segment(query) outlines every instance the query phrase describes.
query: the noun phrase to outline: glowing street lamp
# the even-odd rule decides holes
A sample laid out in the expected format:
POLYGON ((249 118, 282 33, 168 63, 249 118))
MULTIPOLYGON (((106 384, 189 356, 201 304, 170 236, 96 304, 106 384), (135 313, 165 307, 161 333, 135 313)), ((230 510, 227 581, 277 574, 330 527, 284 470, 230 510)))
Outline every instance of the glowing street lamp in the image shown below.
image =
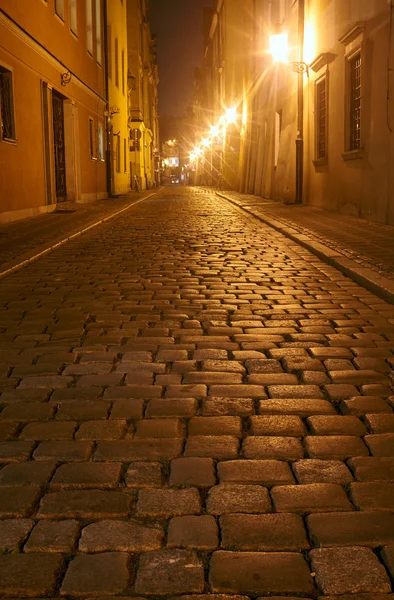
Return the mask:
POLYGON ((234 123, 236 122, 237 117, 236 108, 234 107, 227 109, 225 115, 225 120, 227 124, 234 123))
POLYGON ((209 139, 205 138, 204 137, 201 141, 202 146, 205 148, 207 148, 210 144, 210 143, 209 139))
POLYGON ((219 134, 219 126, 217 125, 212 125, 211 128, 210 132, 213 137, 217 137, 219 134))

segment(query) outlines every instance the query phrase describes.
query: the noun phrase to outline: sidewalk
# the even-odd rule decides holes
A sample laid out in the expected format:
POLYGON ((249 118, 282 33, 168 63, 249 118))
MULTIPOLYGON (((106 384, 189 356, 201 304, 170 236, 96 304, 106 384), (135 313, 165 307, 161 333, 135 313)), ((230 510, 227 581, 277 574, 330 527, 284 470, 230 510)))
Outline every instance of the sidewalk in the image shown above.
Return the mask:
POLYGON ((78 235, 84 230, 110 218, 117 213, 158 191, 154 189, 140 192, 131 192, 127 195, 107 199, 85 204, 66 202, 59 204, 54 212, 41 215, 33 218, 17 221, 11 223, 0 225, 0 277, 22 263, 32 261, 36 256, 51 250, 55 246, 63 243, 72 236, 78 235))
POLYGON ((351 216, 328 212, 314 207, 303 205, 287 205, 255 196, 226 191, 217 193, 287 236, 307 248, 324 261, 333 266, 379 296, 390 302, 394 302, 394 227, 369 221, 351 216))

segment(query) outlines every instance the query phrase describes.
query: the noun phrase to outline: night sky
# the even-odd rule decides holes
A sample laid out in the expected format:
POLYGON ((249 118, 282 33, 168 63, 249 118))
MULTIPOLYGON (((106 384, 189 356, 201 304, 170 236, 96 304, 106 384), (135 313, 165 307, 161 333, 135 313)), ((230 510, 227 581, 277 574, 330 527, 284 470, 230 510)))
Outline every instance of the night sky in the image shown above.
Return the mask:
POLYGON ((193 93, 193 80, 194 68, 201 66, 203 57, 204 47, 202 33, 202 11, 205 6, 213 8, 216 4, 216 0, 150 0, 149 20, 151 25, 152 33, 158 35, 159 90, 159 110, 161 115, 184 116, 188 104, 192 101, 193 93))

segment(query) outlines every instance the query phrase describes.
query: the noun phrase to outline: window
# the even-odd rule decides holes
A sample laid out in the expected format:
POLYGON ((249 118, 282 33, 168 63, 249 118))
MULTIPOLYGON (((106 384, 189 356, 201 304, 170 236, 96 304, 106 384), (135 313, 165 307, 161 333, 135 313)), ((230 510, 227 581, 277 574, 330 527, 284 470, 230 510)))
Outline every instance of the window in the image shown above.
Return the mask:
POLYGON ((94 120, 91 118, 89 118, 89 139, 90 157, 93 161, 97 159, 96 154, 95 140, 94 131, 94 120))
POLYGON ((69 0, 70 20, 70 29, 76 36, 77 34, 77 0, 69 0))
POLYGON ((1 110, 0 114, 1 118, 1 140, 17 141, 16 140, 14 113, 13 81, 12 72, 0 66, 0 102, 1 110))
POLYGON ((64 21, 64 0, 55 0, 55 13, 58 17, 64 21))
POLYGON ((122 90, 123 96, 125 93, 125 52, 126 51, 122 50, 121 61, 121 70, 122 86, 122 90))
POLYGON ((349 151, 361 149, 361 55, 359 52, 348 61, 350 102, 349 103, 349 151))
POLYGON ((102 123, 98 123, 98 131, 97 129, 98 135, 98 158, 100 161, 104 161, 104 142, 103 127, 102 123))
POLYGON ((111 25, 107 24, 107 55, 108 67, 107 65, 108 71, 108 76, 112 81, 112 30, 111 25))
POLYGON ((101 21, 101 0, 96 0, 96 59, 98 64, 102 65, 102 44, 101 21))
POLYGON ((93 56, 93 17, 92 4, 92 0, 86 0, 86 24, 87 46, 87 51, 93 56))
POLYGON ((114 158, 116 163, 116 170, 119 174, 121 172, 120 159, 120 135, 114 135, 115 139, 115 145, 114 143, 115 149, 115 154, 114 158))
POLYGON ((279 155, 280 141, 282 126, 282 110, 281 110, 275 113, 275 129, 274 152, 274 167, 277 167, 278 163, 279 155))
POLYGON ((119 89, 119 54, 118 39, 116 36, 115 41, 115 84, 119 89))
POLYGON ((124 142, 123 146, 124 146, 123 150, 124 154, 124 173, 128 172, 127 171, 127 143, 126 138, 124 138, 124 142))
POLYGON ((326 76, 324 76, 315 82, 315 160, 320 161, 327 158, 327 119, 328 115, 327 106, 327 80, 326 76))

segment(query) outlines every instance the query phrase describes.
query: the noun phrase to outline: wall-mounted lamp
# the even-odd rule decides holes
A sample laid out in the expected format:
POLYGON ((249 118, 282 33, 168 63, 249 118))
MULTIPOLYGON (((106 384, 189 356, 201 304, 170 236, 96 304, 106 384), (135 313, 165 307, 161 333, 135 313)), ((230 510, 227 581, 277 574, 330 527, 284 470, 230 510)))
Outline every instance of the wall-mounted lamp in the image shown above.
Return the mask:
POLYGON ((288 60, 288 37, 287 33, 281 33, 270 36, 270 53, 273 58, 275 62, 279 62, 283 63, 291 70, 299 74, 306 73, 308 76, 308 71, 309 67, 308 64, 302 61, 300 62, 293 62, 288 60))
POLYGON ((121 113, 120 112, 120 108, 116 105, 112 105, 114 106, 109 107, 109 116, 111 117, 115 114, 121 113))
POLYGON ((61 84, 62 86, 66 86, 69 82, 70 83, 72 76, 70 72, 69 71, 62 73, 60 76, 61 80, 61 84))

